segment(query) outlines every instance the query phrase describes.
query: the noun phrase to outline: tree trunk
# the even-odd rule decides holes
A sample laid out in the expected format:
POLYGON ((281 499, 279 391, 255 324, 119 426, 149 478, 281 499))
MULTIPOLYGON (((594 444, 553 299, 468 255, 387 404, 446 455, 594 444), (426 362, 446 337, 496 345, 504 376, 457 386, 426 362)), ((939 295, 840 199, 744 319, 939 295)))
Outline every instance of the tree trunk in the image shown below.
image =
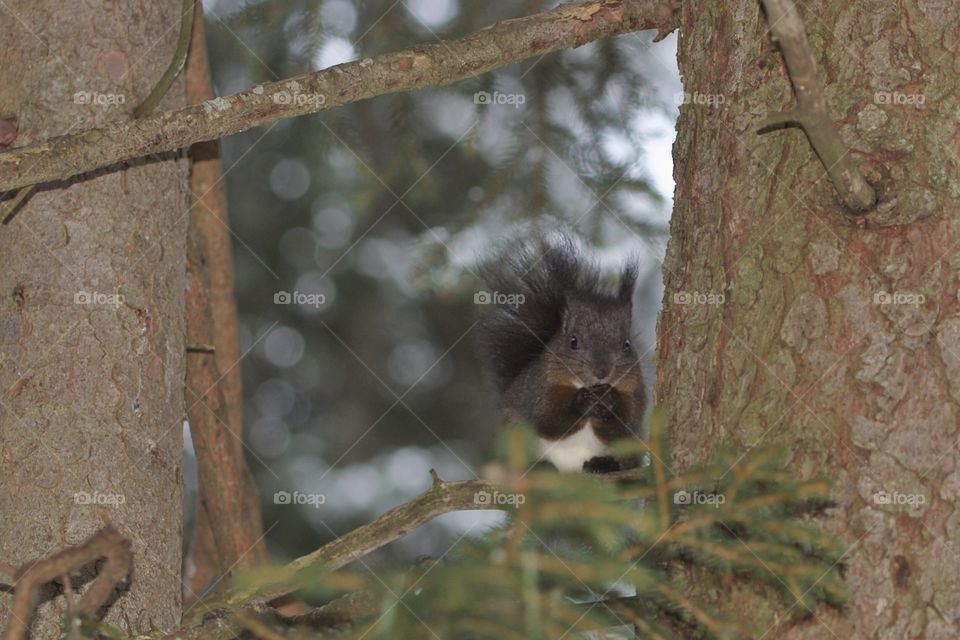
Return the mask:
POLYGON ((960 620, 960 557, 957 453, 960 392, 960 340, 958 191, 957 56, 960 4, 911 0, 896 3, 838 0, 799 4, 831 113, 844 141, 879 186, 881 206, 860 220, 844 211, 822 165, 799 128, 757 135, 762 118, 791 108, 794 99, 780 53, 770 45, 769 26, 756 0, 736 0, 728 3, 685 3, 678 56, 688 98, 682 107, 674 153, 677 188, 664 274, 666 290, 659 328, 657 403, 671 410, 675 470, 706 459, 719 444, 746 450, 759 445, 780 445, 792 451, 790 468, 802 477, 823 476, 833 479, 835 505, 819 521, 848 545, 845 575, 851 597, 846 612, 823 608, 801 621, 791 620, 794 601, 766 601, 745 587, 724 590, 720 607, 741 617, 747 611, 766 638, 955 638, 960 620))
MULTIPOLYGON (((0 228, 0 447, 0 560, 13 566, 48 554, 82 541, 109 519, 132 543, 135 570, 105 618, 130 633, 172 628, 180 619, 181 491, 184 355, 183 308, 187 206, 184 163, 169 154, 39 189, 10 223, 0 228)), ((36 143, 48 137, 126 118, 157 82, 172 56, 180 19, 180 0, 84 3, 55 0, 8 0, 0 10, 0 66, 5 72, 0 89, 0 116, 16 116, 19 130, 14 146, 36 143)), ((64 600, 52 590, 37 611, 33 637, 55 637, 65 608, 64 600)), ((160 105, 164 110, 183 106, 182 83, 177 83, 160 105)), ((0 622, 8 611, 0 606, 0 622)))

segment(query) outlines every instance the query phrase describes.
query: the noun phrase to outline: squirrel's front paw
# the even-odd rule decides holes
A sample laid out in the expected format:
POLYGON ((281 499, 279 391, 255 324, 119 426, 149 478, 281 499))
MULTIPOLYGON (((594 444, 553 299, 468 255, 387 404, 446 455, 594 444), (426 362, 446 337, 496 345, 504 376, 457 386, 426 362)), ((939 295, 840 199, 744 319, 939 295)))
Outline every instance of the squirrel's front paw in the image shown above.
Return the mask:
POLYGON ((581 388, 577 394, 578 409, 585 415, 602 418, 612 417, 616 412, 619 405, 619 395, 613 387, 607 384, 600 384, 589 387, 581 388))
POLYGON ((585 461, 583 465, 583 472, 588 473, 597 473, 599 474, 615 472, 621 470, 621 466, 618 460, 611 456, 597 456, 585 461))
POLYGON ((583 387, 577 390, 574 400, 574 409, 580 414, 584 416, 589 416, 593 414, 598 399, 594 391, 594 387, 583 387))

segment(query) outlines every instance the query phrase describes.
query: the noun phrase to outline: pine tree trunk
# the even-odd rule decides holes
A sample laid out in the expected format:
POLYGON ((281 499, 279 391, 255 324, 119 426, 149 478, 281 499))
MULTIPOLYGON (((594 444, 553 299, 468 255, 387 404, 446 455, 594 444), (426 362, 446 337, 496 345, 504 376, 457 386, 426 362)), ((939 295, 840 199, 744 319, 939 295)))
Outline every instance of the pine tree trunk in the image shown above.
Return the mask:
MULTIPOLYGON (((181 492, 184 356, 183 308, 187 206, 184 163, 170 156, 144 160, 38 190, 0 234, 0 488, 0 561, 15 566, 82 541, 109 520, 132 541, 135 571, 111 607, 105 620, 131 633, 172 628, 180 619, 181 492)), ((180 0, 87 3, 56 0, 7 0, 0 9, 0 69, 0 117, 17 116, 16 146, 35 143, 47 137, 131 117, 130 112, 154 87, 173 55, 180 18, 180 0)), ((54 638, 65 608, 64 598, 51 589, 39 607, 33 625, 34 638, 54 638)), ((182 83, 175 84, 160 108, 183 106, 182 83)), ((5 623, 8 608, 0 606, 0 624, 5 623)))
POLYGON ((766 638, 955 638, 960 627, 960 555, 957 452, 960 393, 960 307, 958 303, 960 159, 957 101, 960 3, 907 0, 898 3, 839 0, 797 4, 811 42, 830 113, 846 144, 880 181, 881 206, 859 223, 841 207, 830 180, 799 128, 757 135, 763 117, 792 108, 794 100, 780 53, 770 43, 768 23, 756 0, 736 0, 723 3, 685 3, 678 57, 688 99, 681 111, 675 148, 676 201, 664 272, 666 291, 659 327, 657 402, 671 411, 676 471, 708 458, 719 444, 746 451, 760 445, 779 445, 791 451, 790 468, 802 477, 823 476, 833 479, 835 507, 817 520, 850 548, 844 559, 851 600, 845 613, 823 607, 802 622, 784 620, 793 602, 768 601, 743 586, 725 589, 718 604, 741 619, 749 615, 766 638))

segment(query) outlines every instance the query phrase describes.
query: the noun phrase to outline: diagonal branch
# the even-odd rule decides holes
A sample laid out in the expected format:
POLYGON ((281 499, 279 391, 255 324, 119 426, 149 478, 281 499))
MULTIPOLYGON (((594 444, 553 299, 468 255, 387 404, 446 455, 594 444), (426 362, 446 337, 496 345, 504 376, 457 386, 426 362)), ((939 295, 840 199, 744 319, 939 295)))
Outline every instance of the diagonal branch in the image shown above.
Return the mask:
MULTIPOLYGON (((482 480, 462 481, 443 481, 432 470, 433 482, 430 488, 416 498, 385 513, 373 521, 356 529, 293 561, 282 568, 283 579, 253 588, 236 588, 208 602, 203 612, 220 609, 232 609, 242 606, 260 606, 274 599, 289 594, 289 579, 301 571, 318 570, 332 572, 404 536, 411 531, 442 514, 465 510, 504 509, 508 507, 490 504, 477 498, 478 493, 495 493, 499 486, 482 480)), ((202 612, 195 608, 197 615, 202 617, 202 612)))
POLYGON ((449 84, 535 56, 580 45, 609 36, 645 29, 659 29, 661 37, 677 27, 677 3, 673 0, 595 0, 565 4, 538 14, 500 22, 461 39, 437 44, 420 45, 276 82, 265 83, 239 93, 139 119, 114 122, 103 127, 51 139, 44 142, 0 153, 0 192, 67 178, 132 159, 167 152, 240 132, 285 118, 318 112, 381 95, 449 84))
MULTIPOLYGON (((514 507, 491 503, 480 496, 496 493, 517 480, 503 477, 499 483, 485 480, 443 481, 432 468, 430 472, 433 481, 430 488, 415 498, 386 512, 368 524, 363 525, 282 567, 272 578, 272 583, 249 588, 237 587, 208 601, 204 611, 242 607, 260 607, 277 598, 288 595, 290 579, 302 571, 320 570, 330 573, 398 539, 438 516, 455 511, 476 510, 508 510, 514 507)), ((622 472, 596 475, 597 480, 612 482, 625 482, 645 478, 642 468, 622 472)), ((195 609, 197 617, 203 613, 195 609)))

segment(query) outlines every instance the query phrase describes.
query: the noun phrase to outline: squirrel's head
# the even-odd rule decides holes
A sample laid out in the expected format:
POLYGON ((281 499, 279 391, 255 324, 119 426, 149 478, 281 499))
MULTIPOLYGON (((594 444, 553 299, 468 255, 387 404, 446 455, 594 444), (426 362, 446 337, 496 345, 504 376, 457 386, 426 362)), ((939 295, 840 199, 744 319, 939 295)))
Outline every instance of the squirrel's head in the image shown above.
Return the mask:
POLYGON ((616 290, 605 286, 603 272, 597 265, 583 257, 572 239, 564 236, 551 241, 533 240, 509 246, 481 267, 488 288, 496 292, 519 294, 513 298, 502 296, 507 302, 494 301, 496 308, 482 316, 479 334, 480 347, 502 393, 532 366, 543 366, 550 385, 578 388, 607 384, 630 396, 641 387, 642 378, 632 342, 632 299, 638 272, 637 260, 630 260, 621 273, 616 290))
POLYGON ((619 289, 616 295, 598 291, 576 292, 568 296, 564 302, 559 330, 552 336, 547 349, 548 356, 553 362, 553 375, 570 379, 571 386, 588 387, 600 384, 608 384, 614 387, 631 386, 639 380, 640 372, 637 353, 633 344, 632 317, 632 296, 636 274, 635 266, 630 265, 621 276, 619 289))

